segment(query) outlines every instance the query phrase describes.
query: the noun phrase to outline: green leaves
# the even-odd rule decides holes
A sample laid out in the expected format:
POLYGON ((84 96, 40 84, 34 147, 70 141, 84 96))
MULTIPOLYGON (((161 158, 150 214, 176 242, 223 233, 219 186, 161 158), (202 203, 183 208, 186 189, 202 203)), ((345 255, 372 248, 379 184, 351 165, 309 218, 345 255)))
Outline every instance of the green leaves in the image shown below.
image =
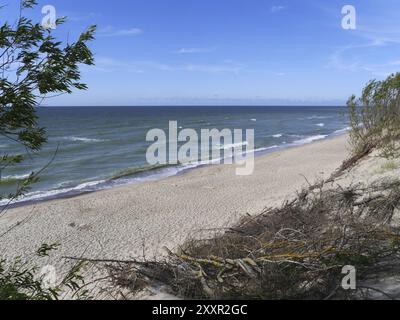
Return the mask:
MULTIPOLYGON (((87 85, 80 82, 81 74, 79 68, 81 64, 94 65, 94 58, 88 45, 94 38, 96 27, 92 26, 82 33, 75 42, 65 44, 54 37, 51 30, 46 30, 39 24, 23 16, 24 10, 37 6, 37 1, 31 0, 22 0, 21 5, 21 15, 16 23, 11 25, 7 22, 0 26, 0 135, 24 147, 29 151, 38 152, 46 140, 45 129, 38 126, 36 112, 36 108, 40 102, 55 95, 69 94, 76 90, 87 90, 87 85)), ((65 16, 57 19, 57 25, 62 25, 66 20, 65 16)), ((12 156, 7 157, 7 167, 11 165, 12 156)), ((23 160, 19 157, 14 158, 13 165, 23 160)), ((24 189, 28 186, 23 184, 24 189)))
MULTIPOLYGON (((36 112, 37 102, 46 99, 48 94, 61 94, 72 93, 73 89, 83 90, 87 89, 87 85, 80 82, 81 74, 79 68, 81 64, 92 65, 94 61, 93 56, 87 44, 94 39, 95 26, 91 27, 81 35, 75 43, 65 45, 52 36, 51 31, 43 29, 40 24, 22 16, 12 26, 6 22, 0 28, 0 135, 14 143, 22 146, 29 152, 38 152, 46 140, 45 129, 38 126, 36 112)), ((11 265, 0 259, 0 300, 6 299, 11 300, 57 300, 65 289, 69 288, 79 298, 87 298, 87 291, 81 290, 84 285, 83 277, 79 274, 84 264, 80 262, 72 268, 59 285, 54 288, 45 288, 41 279, 36 279, 37 268, 31 267, 26 263, 22 263, 20 259, 16 259, 11 265)), ((41 170, 37 173, 31 173, 25 180, 15 182, 16 193, 9 195, 0 195, 0 199, 8 198, 10 202, 28 192, 32 184, 38 181, 41 170)), ((23 162, 24 158, 22 154, 0 154, 0 186, 2 171, 23 162)), ((50 252, 59 248, 58 244, 49 245, 43 244, 36 253, 39 258, 47 258, 50 252)), ((32 8, 38 4, 35 0, 21 0, 21 14, 24 9, 32 8)), ((61 18, 57 20, 57 25, 63 24, 67 19, 61 18)), ((6 207, 0 208, 0 216, 4 211, 6 207)))
MULTIPOLYGON (((38 126, 36 112, 37 102, 47 98, 48 94, 61 94, 72 93, 73 89, 87 90, 86 84, 80 82, 81 74, 79 68, 80 64, 93 65, 94 61, 92 53, 87 44, 93 40, 96 27, 92 26, 79 36, 78 40, 74 43, 65 45, 52 36, 51 31, 43 29, 41 25, 21 15, 18 19, 17 23, 12 26, 6 22, 0 28, 0 136, 8 139, 12 142, 20 145, 30 152, 38 152, 46 140, 45 129, 38 126)), ((57 300, 68 287, 78 299, 87 298, 87 291, 80 289, 85 286, 80 272, 84 264, 80 262, 71 269, 59 285, 53 288, 46 288, 43 284, 43 279, 37 279, 37 268, 31 267, 17 258, 11 265, 0 259, 0 300, 57 300)), ((0 199, 8 198, 10 202, 25 194, 29 191, 32 184, 38 181, 40 173, 47 167, 38 172, 30 174, 28 178, 15 182, 16 193, 9 195, 0 195, 0 199)), ((0 154, 0 186, 2 171, 23 162, 24 158, 22 154, 0 154)), ((50 252, 59 248, 58 244, 49 245, 43 244, 36 253, 39 258, 47 258, 50 252)), ((21 14, 23 10, 35 7, 38 2, 34 0, 21 0, 21 14)), ((57 20, 57 25, 63 24, 67 19, 61 18, 57 20)), ((6 210, 7 206, 0 209, 0 215, 6 210)))
POLYGON ((350 133, 351 141, 354 148, 354 153, 358 152, 368 145, 376 147, 381 150, 381 154, 387 158, 394 158, 400 156, 400 148, 399 144, 400 138, 400 73, 393 74, 383 81, 371 80, 363 90, 361 97, 358 99, 354 96, 349 99, 348 104, 350 115, 350 120, 352 129, 350 133))
POLYGON ((57 250, 60 246, 60 244, 54 244, 50 245, 46 244, 44 244, 38 249, 37 254, 40 257, 48 257, 50 252, 53 251, 57 250))
MULTIPOLYGON (((82 270, 85 266, 85 263, 79 262, 72 267, 65 277, 52 287, 48 287, 43 283, 44 277, 38 277, 38 268, 29 266, 28 262, 23 262, 19 257, 10 264, 4 260, 0 260, 0 300, 59 300, 62 294, 65 294, 67 290, 71 290, 75 298, 82 300, 87 300, 91 298, 85 288, 85 281, 81 274, 82 270)), ((58 249, 59 245, 55 244, 53 245, 44 245, 37 251, 37 258, 49 258, 49 252, 58 249)))
POLYGON ((35 0, 23 0, 21 5, 23 9, 24 8, 32 8, 37 5, 37 1, 35 0))

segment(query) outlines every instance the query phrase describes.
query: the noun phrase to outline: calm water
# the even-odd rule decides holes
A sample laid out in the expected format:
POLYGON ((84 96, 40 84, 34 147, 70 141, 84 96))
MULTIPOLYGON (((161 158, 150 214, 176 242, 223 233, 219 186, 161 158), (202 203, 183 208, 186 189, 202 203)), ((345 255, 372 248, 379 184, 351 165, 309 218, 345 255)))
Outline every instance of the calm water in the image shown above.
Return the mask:
MULTIPOLYGON (((190 167, 181 166, 162 168, 149 167, 145 159, 146 150, 151 143, 146 142, 146 134, 150 129, 159 128, 168 131, 169 121, 178 121, 178 126, 183 128, 204 129, 255 129, 255 148, 260 151, 271 151, 284 147, 309 143, 343 132, 348 125, 345 115, 345 108, 333 107, 177 107, 111 107, 107 108, 86 107, 82 108, 39 108, 40 125, 47 128, 48 142, 39 153, 28 157, 25 162, 17 167, 3 170, 0 186, 0 194, 13 192, 16 182, 49 163, 58 147, 58 151, 54 160, 42 175, 40 182, 34 185, 31 191, 23 200, 34 200, 107 188, 123 184, 152 179, 156 179, 177 174, 190 167)), ((19 151, 17 146, 0 137, 0 154, 11 154, 19 151)))

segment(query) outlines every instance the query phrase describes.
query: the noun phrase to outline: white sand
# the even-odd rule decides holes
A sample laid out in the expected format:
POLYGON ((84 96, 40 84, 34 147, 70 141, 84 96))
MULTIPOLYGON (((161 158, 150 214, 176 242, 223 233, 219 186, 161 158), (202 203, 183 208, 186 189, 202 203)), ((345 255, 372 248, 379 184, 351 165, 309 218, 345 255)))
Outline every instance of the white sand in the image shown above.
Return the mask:
POLYGON ((19 222, 23 223, 0 239, 1 256, 12 257, 20 256, 27 257, 34 253, 42 243, 61 243, 61 248, 50 258, 36 263, 46 264, 50 263, 61 269, 65 268, 66 262, 60 257, 67 256, 108 259, 127 259, 143 255, 143 248, 148 258, 161 253, 163 245, 173 249, 182 244, 188 236, 203 236, 199 230, 213 228, 224 228, 236 223, 240 217, 246 214, 258 214, 266 207, 281 203, 288 196, 307 184, 306 179, 311 182, 328 177, 337 168, 347 156, 346 135, 335 138, 262 156, 256 159, 255 173, 250 176, 236 176, 234 166, 213 166, 197 169, 180 176, 173 177, 160 181, 131 185, 84 195, 69 199, 61 199, 13 209, 9 210, 0 220, 0 234, 19 222))

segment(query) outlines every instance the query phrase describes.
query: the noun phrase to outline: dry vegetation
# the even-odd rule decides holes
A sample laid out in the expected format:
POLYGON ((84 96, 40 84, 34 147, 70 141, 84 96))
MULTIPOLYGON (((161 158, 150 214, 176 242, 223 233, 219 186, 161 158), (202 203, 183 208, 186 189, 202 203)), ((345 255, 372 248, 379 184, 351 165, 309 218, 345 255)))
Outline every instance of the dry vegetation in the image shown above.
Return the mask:
POLYGON ((206 240, 194 240, 189 242, 177 253, 169 252, 168 258, 163 261, 133 261, 123 264, 113 264, 108 266, 115 284, 135 292, 147 286, 165 286, 171 294, 188 299, 317 299, 356 298, 366 293, 364 288, 360 286, 357 291, 344 291, 341 287, 343 266, 350 265, 356 267, 359 281, 373 274, 381 273, 393 268, 392 264, 398 262, 400 247, 400 228, 391 224, 393 215, 400 206, 400 181, 386 182, 367 187, 358 186, 347 189, 324 190, 320 186, 312 191, 305 191, 299 194, 295 200, 279 208, 267 210, 257 217, 245 217, 235 228, 206 240))

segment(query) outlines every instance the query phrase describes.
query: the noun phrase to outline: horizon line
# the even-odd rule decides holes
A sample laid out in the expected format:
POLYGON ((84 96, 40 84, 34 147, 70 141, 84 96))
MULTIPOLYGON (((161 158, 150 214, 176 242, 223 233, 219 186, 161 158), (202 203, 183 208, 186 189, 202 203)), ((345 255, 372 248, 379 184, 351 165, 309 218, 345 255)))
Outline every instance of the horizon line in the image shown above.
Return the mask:
POLYGON ((52 106, 37 106, 40 108, 69 108, 94 107, 102 108, 119 107, 130 107, 134 108, 159 107, 189 107, 189 108, 196 107, 234 107, 232 108, 239 107, 328 107, 326 108, 333 107, 348 107, 345 105, 60 105, 58 106, 54 105, 52 106))

